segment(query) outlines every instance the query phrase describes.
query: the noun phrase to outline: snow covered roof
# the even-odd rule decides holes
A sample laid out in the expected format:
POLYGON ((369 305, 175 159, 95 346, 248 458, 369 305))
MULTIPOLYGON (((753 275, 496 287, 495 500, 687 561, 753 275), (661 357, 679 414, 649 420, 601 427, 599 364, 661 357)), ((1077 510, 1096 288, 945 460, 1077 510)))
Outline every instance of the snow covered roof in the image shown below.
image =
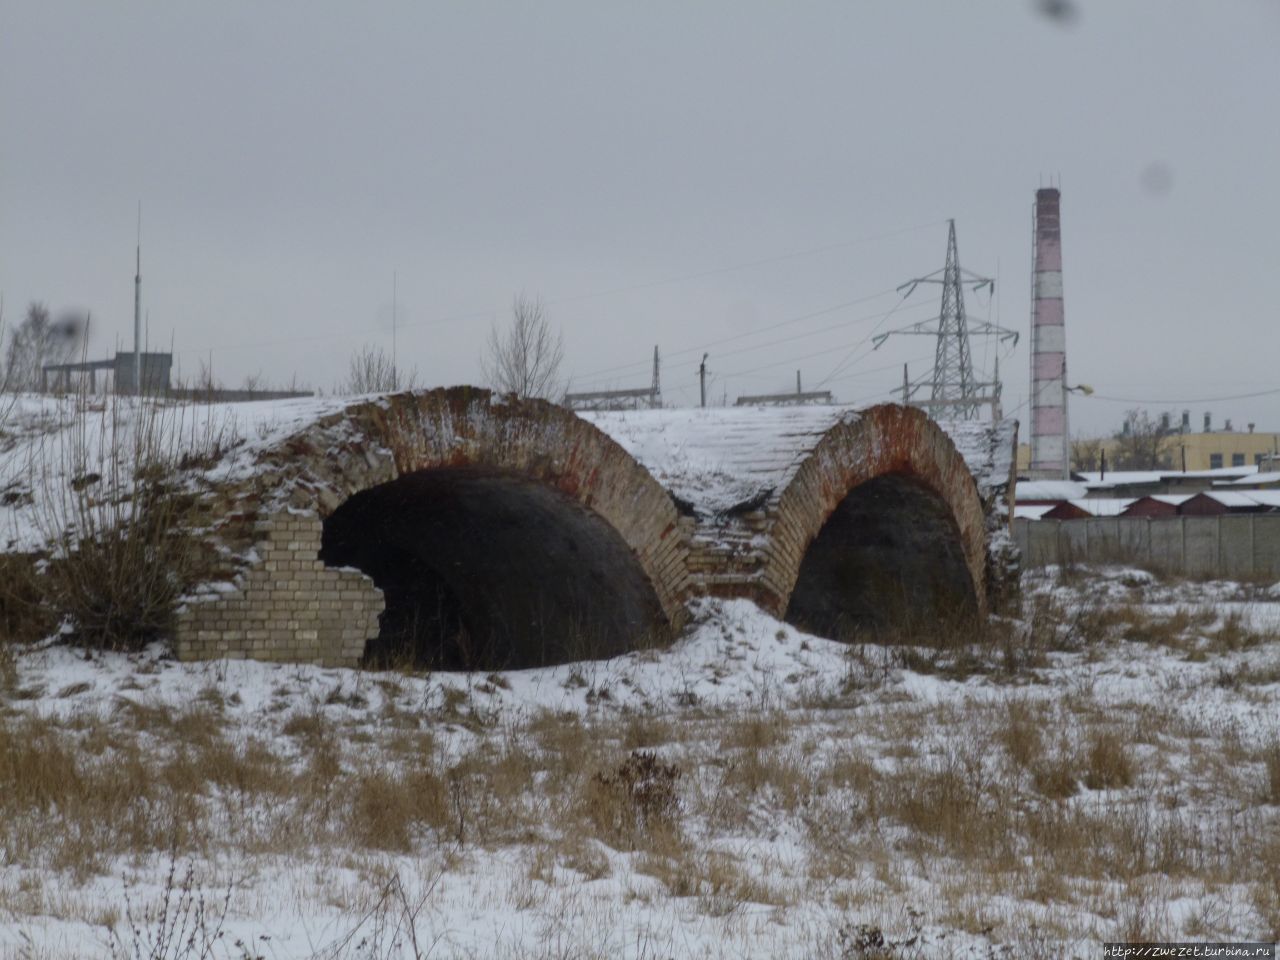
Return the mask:
POLYGON ((1055 505, 1037 505, 1015 504, 1013 514, 1015 519, 1040 520, 1044 514, 1053 509, 1055 505))
POLYGON ((1260 472, 1255 474, 1234 479, 1214 481, 1213 487, 1240 486, 1251 486, 1280 484, 1280 472, 1260 472))
POLYGON ((991 491, 1006 488, 1013 473, 1018 420, 1010 418, 997 421, 938 421, 939 426, 948 434, 972 473, 984 499, 991 491))
POLYGON ((1069 500, 1070 504, 1096 517, 1105 517, 1118 516, 1134 502, 1134 498, 1082 498, 1069 500))
POLYGON ((1216 490, 1205 492, 1201 495, 1217 502, 1230 509, 1250 509, 1262 505, 1248 493, 1216 490))
MULTIPOLYGON (((850 406, 728 407, 578 413, 621 445, 673 494, 703 512, 715 514, 760 497, 771 490, 781 492, 821 438, 833 425, 858 419, 860 411, 850 406)), ((969 467, 983 496, 1007 483, 1012 466, 1016 420, 994 423, 987 421, 939 422, 969 467)))
POLYGON ((1145 471, 1116 471, 1108 470, 1104 475, 1096 471, 1081 471, 1075 473, 1090 489, 1101 489, 1130 484, 1153 484, 1162 482, 1167 478, 1231 479, 1250 477, 1258 471, 1257 465, 1238 466, 1196 471, 1167 470, 1145 471))
POLYGON ((708 513, 720 513, 771 490, 782 490, 823 434, 841 420, 856 419, 858 413, 850 407, 815 406, 672 409, 578 413, 621 445, 675 496, 708 513))
POLYGON ((1016 487, 1016 500, 1020 502, 1048 500, 1058 501, 1084 498, 1087 493, 1086 486, 1082 483, 1072 481, 1052 480, 1019 480, 1016 487))

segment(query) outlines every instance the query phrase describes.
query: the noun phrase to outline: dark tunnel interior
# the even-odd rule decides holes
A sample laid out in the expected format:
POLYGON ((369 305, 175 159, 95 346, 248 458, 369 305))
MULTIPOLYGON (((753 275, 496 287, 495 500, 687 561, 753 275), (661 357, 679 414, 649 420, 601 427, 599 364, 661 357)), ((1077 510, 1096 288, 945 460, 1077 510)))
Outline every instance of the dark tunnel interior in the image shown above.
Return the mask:
POLYGON ((889 638, 903 639, 971 624, 978 613, 973 581, 966 565, 959 530, 945 501, 925 485, 907 475, 887 474, 854 487, 834 511, 806 551, 786 614, 787 622, 813 633, 838 640, 889 638))
POLYGON ((375 666, 398 664, 435 669, 514 669, 613 656, 670 632, 659 601, 636 557, 614 528, 562 491, 517 476, 468 468, 445 468, 412 473, 352 496, 324 521, 320 558, 329 566, 353 566, 370 576, 385 595, 378 637, 369 639, 365 660, 375 666))

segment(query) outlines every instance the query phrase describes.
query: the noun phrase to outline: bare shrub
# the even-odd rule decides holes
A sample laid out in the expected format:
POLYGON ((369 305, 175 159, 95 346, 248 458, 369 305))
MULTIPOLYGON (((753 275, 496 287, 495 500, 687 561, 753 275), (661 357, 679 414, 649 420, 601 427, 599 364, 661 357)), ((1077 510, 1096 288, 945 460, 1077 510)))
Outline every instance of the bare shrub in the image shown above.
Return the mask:
POLYGON ((64 554, 50 562, 46 576, 50 602, 73 626, 75 640, 85 646, 109 649, 137 649, 169 632, 177 600, 203 567, 204 557, 200 545, 183 526, 191 508, 180 497, 152 485, 137 495, 129 518, 86 537, 64 534, 64 554))
POLYGON ((417 389, 418 381, 418 369, 405 370, 399 369, 395 360, 380 347, 372 344, 366 344, 350 358, 347 377, 338 388, 340 394, 355 395, 417 389))
POLYGON ((0 643, 32 643, 49 635, 58 625, 45 601, 43 582, 39 572, 39 559, 33 555, 5 554, 0 556, 0 643))
POLYGON ((355 956, 378 958, 407 957, 411 960, 422 960, 432 954, 440 935, 428 941, 427 931, 419 929, 420 917, 436 885, 443 874, 439 871, 422 890, 410 894, 397 871, 381 880, 374 902, 364 913, 357 924, 335 941, 315 953, 316 960, 335 960, 355 956))
POLYGON ((29 305, 23 321, 10 332, 6 351, 3 380, 6 390, 41 390, 45 364, 68 363, 79 354, 85 339, 87 328, 83 318, 67 315, 54 320, 43 303, 33 301, 29 305))
MULTIPOLYGON (((231 884, 218 902, 208 900, 196 877, 194 864, 189 861, 181 874, 177 873, 177 857, 171 854, 169 867, 161 893, 153 904, 142 906, 135 903, 127 880, 124 889, 125 910, 123 931, 113 926, 108 933, 112 960, 208 960, 217 956, 232 956, 229 945, 224 942, 222 927, 231 895, 231 884)), ((243 943, 237 942, 235 957, 252 960, 257 957, 243 943)))
POLYGON ((204 465, 217 459, 229 444, 223 432, 207 423, 202 433, 193 421, 189 434, 184 418, 191 408, 146 401, 131 405, 119 398, 96 415, 86 410, 77 412, 54 450, 45 450, 45 485, 50 491, 38 520, 53 552, 42 580, 47 601, 55 616, 71 625, 77 641, 93 648, 134 649, 169 632, 178 598, 209 569, 213 558, 194 532, 200 515, 197 497, 183 489, 180 472, 184 465, 204 465))
POLYGON ((511 325, 503 332, 495 324, 491 329, 485 352, 481 358, 482 374, 495 391, 523 398, 555 398, 561 391, 559 369, 563 360, 564 348, 562 334, 552 331, 542 301, 520 294, 513 299, 511 325))

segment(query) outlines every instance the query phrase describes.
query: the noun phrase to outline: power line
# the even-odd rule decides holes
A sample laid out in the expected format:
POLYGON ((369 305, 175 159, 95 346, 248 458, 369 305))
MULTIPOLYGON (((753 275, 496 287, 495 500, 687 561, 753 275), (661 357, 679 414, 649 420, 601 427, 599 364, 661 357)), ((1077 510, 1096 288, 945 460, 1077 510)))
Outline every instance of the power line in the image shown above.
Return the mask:
POLYGON ((836 250, 892 238, 936 226, 945 220, 927 223, 852 240, 842 241, 804 250, 721 267, 708 269, 642 283, 595 292, 565 297, 547 301, 548 306, 643 290, 671 284, 815 255, 836 250))
MULTIPOLYGON (((705 352, 714 347, 759 335, 790 325, 798 323, 877 299, 895 291, 888 289, 794 317, 753 330, 712 341, 707 341, 694 346, 666 353, 667 359, 705 352)), ((586 383, 599 380, 612 373, 618 373, 646 366, 646 360, 597 370, 575 378, 575 382, 586 383)), ((877 314, 862 319, 873 319, 877 314)), ((858 320, 845 323, 862 322, 858 320)))
MULTIPOLYGON (((806 338, 845 329, 855 324, 866 322, 882 315, 873 314, 788 337, 765 342, 717 354, 718 359, 741 355, 774 346, 791 343, 806 338)), ((683 362, 671 364, 668 369, 678 370, 697 365, 698 361, 694 358, 683 362)), ((814 355, 825 355, 831 352, 829 348, 814 355)), ((738 374, 726 374, 727 377, 738 374)), ((590 379, 582 382, 592 382, 590 379)))
MULTIPOLYGON (((311 343, 345 341, 364 341, 370 339, 370 335, 366 333, 344 333, 309 336, 293 336, 281 339, 214 344, 177 350, 176 355, 202 355, 211 350, 220 351, 294 345, 300 343, 311 343)), ((494 311, 481 311, 479 312, 434 320, 400 322, 398 327, 451 324, 481 317, 494 317, 494 311)))
MULTIPOLYGON (((848 380, 860 378, 866 374, 870 373, 899 368, 901 363, 897 362, 883 366, 854 372, 849 372, 828 381, 823 381, 823 384, 830 383, 837 383, 848 380)), ((910 363, 928 359, 933 354, 925 354, 909 358, 903 362, 910 363)))
POLYGON ((1168 398, 1164 399, 1119 397, 1096 394, 1087 395, 1088 399, 1118 402, 1156 405, 1171 404, 1169 405, 1211 403, 1254 398, 1280 394, 1280 388, 1234 395, 1202 398, 1168 398))
MULTIPOLYGON (((888 312, 883 315, 878 323, 861 340, 857 342, 818 385, 820 387, 833 380, 834 377, 851 363, 862 359, 872 351, 867 351, 858 358, 853 359, 852 355, 860 347, 867 343, 879 329, 906 301, 906 297, 902 296, 888 312)), ((928 302, 920 304, 924 306, 929 306, 928 302)))

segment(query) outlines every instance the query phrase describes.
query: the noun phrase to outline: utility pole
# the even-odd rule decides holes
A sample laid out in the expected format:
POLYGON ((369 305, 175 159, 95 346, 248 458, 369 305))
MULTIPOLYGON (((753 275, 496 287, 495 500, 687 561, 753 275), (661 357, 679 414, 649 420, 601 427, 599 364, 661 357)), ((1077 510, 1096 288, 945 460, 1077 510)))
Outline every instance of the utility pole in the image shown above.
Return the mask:
POLYGON ((398 273, 393 270, 393 305, 392 328, 393 341, 392 362, 392 391, 398 390, 397 356, 397 295, 398 273))
POLYGON ((661 407, 660 365, 659 346, 655 344, 653 356, 653 366, 651 387, 649 404, 651 409, 661 407))
POLYGON ((709 354, 704 353, 699 369, 700 387, 700 404, 702 408, 706 408, 706 364, 709 354))
POLYGON ((142 389, 141 334, 141 279, 140 258, 141 204, 139 200, 137 219, 136 270, 135 279, 134 344, 134 354, 135 396, 141 396, 142 389))

